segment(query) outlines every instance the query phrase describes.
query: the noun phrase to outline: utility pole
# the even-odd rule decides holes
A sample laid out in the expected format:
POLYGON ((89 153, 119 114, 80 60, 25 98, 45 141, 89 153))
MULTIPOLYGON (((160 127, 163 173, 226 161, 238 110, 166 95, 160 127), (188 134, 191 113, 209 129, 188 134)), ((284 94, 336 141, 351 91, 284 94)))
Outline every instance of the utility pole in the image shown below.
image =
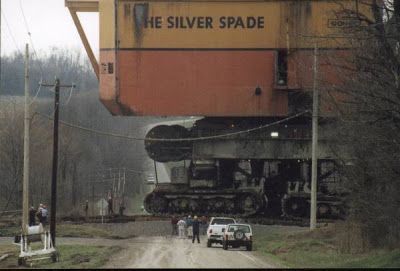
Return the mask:
POLYGON ((29 84, 29 46, 30 45, 26 44, 25 57, 25 101, 24 124, 24 153, 23 176, 23 199, 22 210, 23 208, 22 215, 22 224, 23 234, 28 234, 27 230, 29 213, 29 159, 30 137, 30 117, 29 84))
POLYGON ((154 164, 155 176, 155 181, 156 187, 158 184, 158 178, 157 167, 156 162, 157 161, 153 160, 154 164))
POLYGON ((55 84, 54 116, 53 135, 53 160, 52 171, 51 194, 51 215, 50 230, 53 246, 55 246, 56 220, 56 214, 57 192, 57 180, 58 158, 58 143, 59 109, 59 102, 60 80, 56 77, 55 84))
POLYGON ((53 160, 52 171, 51 194, 51 198, 50 221, 50 232, 53 246, 55 246, 56 226, 56 220, 57 186, 57 181, 58 159, 58 144, 59 110, 60 88, 73 88, 75 85, 60 85, 60 81, 57 77, 54 84, 42 84, 42 86, 50 87, 54 87, 55 92, 54 109, 54 113, 53 136, 53 160))
POLYGON ((317 46, 315 43, 314 54, 313 77, 313 101, 312 124, 312 167, 311 190, 311 201, 310 224, 310 230, 316 229, 316 225, 317 219, 316 220, 317 212, 317 173, 318 151, 318 132, 319 100, 319 96, 318 91, 317 80, 318 68, 317 70, 318 61, 317 57, 318 51, 317 46))
POLYGON ((1 94, 1 90, 2 76, 1 77, 2 69, 1 70, 2 63, 1 50, 2 48, 1 49, 2 41, 1 43, 2 34, 1 30, 2 24, 1 25, 2 16, 2 6, 1 2, 3 1, 0 0, 0 92, 1 94))

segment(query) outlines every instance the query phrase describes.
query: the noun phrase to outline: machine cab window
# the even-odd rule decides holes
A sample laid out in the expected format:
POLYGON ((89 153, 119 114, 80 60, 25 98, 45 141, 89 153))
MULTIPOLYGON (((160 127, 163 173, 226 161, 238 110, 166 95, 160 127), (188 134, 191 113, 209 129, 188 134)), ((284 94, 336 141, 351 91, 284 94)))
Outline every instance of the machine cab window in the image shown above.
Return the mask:
POLYGON ((288 54, 286 49, 281 49, 277 51, 276 58, 276 85, 279 86, 287 86, 288 80, 288 67, 287 58, 288 54))

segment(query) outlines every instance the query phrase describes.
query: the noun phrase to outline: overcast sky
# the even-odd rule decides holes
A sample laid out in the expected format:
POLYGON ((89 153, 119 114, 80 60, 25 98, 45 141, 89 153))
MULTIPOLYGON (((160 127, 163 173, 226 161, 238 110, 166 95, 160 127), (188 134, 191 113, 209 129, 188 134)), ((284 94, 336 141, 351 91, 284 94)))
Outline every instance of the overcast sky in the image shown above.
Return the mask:
MULTIPOLYGON (((84 48, 69 12, 64 5, 64 0, 0 0, 2 4, 2 23, 1 27, 2 33, 2 46, 1 50, 3 55, 9 54, 16 50, 16 45, 22 52, 26 43, 29 42, 29 38, 21 9, 20 2, 22 3, 22 7, 35 48, 38 53, 48 51, 51 47, 68 48, 78 49, 84 51, 84 48), (9 26, 7 28, 7 21, 9 26), (15 43, 12 37, 14 37, 15 43)), ((98 55, 98 42, 99 37, 98 22, 98 13, 78 13, 81 21, 96 56, 98 55)))

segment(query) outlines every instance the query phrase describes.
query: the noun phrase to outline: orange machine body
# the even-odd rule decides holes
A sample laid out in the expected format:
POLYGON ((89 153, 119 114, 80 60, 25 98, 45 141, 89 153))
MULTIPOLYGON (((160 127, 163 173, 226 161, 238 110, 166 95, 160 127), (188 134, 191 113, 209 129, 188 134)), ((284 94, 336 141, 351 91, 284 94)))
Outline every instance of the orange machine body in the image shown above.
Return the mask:
MULTIPOLYGON (((312 68, 314 47, 317 46, 321 56, 320 63, 345 55, 349 45, 344 38, 339 37, 343 26, 353 23, 353 19, 341 16, 339 11, 345 7, 351 9, 358 9, 362 8, 358 1, 331 1, 327 0, 315 1, 172 1, 99 0, 98 7, 100 16, 100 59, 99 63, 100 95, 101 100, 112 113, 118 115, 255 117, 284 116, 288 115, 288 92, 293 91, 306 91, 311 89, 313 75, 312 68), (285 51, 287 64, 287 78, 283 86, 279 84, 277 79, 279 51, 285 51)), ((341 81, 337 72, 325 65, 320 65, 319 72, 326 82, 337 84, 341 81)))

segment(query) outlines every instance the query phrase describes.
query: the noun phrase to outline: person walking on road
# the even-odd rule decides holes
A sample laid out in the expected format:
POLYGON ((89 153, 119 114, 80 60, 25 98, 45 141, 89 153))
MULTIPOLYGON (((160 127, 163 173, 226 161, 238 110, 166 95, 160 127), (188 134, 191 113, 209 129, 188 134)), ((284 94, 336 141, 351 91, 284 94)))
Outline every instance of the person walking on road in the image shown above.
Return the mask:
POLYGON ((208 225, 207 218, 203 215, 200 220, 200 224, 201 232, 202 235, 205 235, 207 230, 208 225))
POLYGON ((177 235, 178 235, 178 227, 177 222, 178 224, 178 219, 174 216, 172 216, 171 221, 172 230, 171 234, 172 236, 177 235))
POLYGON ((182 219, 178 221, 177 226, 178 224, 179 238, 183 239, 184 237, 185 239, 185 233, 186 221, 185 223, 184 219, 182 219))
POLYGON ((194 219, 192 223, 193 232, 192 243, 194 243, 195 239, 196 236, 197 238, 198 243, 200 243, 199 237, 200 227, 200 222, 197 217, 198 216, 194 216, 194 219))
POLYGON ((193 236, 193 230, 192 225, 193 221, 191 216, 189 215, 187 218, 186 222, 187 228, 187 234, 188 238, 194 237, 193 236))

